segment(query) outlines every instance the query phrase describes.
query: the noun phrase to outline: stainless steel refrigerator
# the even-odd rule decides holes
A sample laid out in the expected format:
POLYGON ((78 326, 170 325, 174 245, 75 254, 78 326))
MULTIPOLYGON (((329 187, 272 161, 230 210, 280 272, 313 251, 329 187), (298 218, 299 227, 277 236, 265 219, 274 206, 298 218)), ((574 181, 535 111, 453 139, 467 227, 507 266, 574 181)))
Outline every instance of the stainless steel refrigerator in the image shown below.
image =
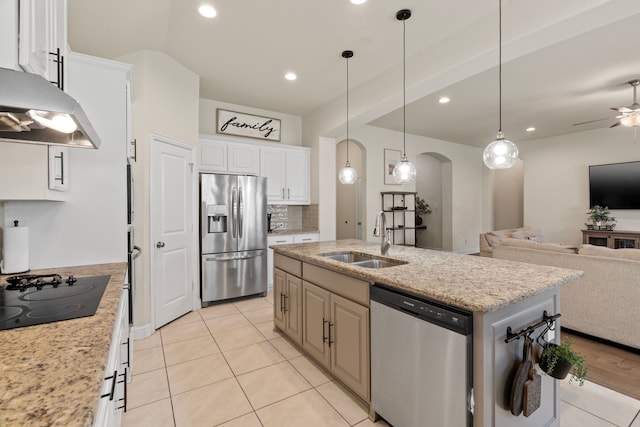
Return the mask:
POLYGON ((201 294, 203 307, 212 302, 256 294, 267 295, 267 246, 266 177, 213 174, 200 174, 201 279, 201 294))

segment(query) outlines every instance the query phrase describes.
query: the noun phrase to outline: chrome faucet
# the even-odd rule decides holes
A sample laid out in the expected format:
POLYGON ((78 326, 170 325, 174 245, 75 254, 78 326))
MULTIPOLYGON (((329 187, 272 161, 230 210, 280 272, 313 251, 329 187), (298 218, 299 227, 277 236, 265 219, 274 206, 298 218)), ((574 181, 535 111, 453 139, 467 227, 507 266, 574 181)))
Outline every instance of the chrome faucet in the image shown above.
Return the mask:
POLYGON ((390 230, 386 230, 386 216, 383 211, 379 211, 376 216, 375 224, 373 234, 376 237, 381 237, 381 255, 386 256, 391 245, 390 230))

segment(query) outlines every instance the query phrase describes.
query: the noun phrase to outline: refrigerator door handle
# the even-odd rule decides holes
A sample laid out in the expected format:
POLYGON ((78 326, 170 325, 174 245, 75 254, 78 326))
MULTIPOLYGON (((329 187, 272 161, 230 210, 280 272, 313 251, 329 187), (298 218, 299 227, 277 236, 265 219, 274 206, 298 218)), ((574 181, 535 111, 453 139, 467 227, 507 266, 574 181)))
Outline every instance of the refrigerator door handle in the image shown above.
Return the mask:
POLYGON ((238 192, 238 206, 237 210, 238 232, 238 238, 242 238, 243 228, 243 191, 242 187, 239 187, 238 192))
POLYGON ((260 252, 261 253, 255 253, 248 255, 243 255, 225 256, 209 257, 204 260, 208 262, 211 261, 229 261, 244 260, 254 258, 261 256, 263 256, 264 255, 260 252))
POLYGON ((231 218, 232 238, 236 239, 237 235, 237 225, 236 198, 236 187, 232 187, 232 191, 231 212, 231 218))

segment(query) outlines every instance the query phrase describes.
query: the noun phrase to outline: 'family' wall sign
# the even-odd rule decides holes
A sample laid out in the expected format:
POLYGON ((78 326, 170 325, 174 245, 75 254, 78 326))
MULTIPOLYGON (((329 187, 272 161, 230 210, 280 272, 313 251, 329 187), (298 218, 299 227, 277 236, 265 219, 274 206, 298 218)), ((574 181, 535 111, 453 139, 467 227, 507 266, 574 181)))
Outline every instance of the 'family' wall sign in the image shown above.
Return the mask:
POLYGON ((217 109, 217 123, 216 132, 219 134, 224 134, 254 138, 263 140, 280 141, 281 137, 281 122, 279 119, 264 117, 248 114, 235 112, 221 109, 217 109))

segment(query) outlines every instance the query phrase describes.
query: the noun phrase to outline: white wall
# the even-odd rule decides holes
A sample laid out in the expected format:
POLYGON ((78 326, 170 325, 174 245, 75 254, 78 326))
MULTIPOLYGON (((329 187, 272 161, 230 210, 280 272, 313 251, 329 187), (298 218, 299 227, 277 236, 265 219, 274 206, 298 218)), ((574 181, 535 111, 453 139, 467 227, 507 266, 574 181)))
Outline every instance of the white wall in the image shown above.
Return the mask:
MULTIPOLYGON (((142 248, 141 256, 136 260, 136 297, 134 303, 134 318, 136 327, 145 327, 151 323, 151 311, 150 258, 154 251, 150 234, 150 168, 149 161, 151 133, 171 138, 193 146, 198 146, 199 124, 199 76, 162 52, 143 50, 118 58, 122 61, 133 65, 134 87, 133 118, 133 136, 136 140, 138 160, 132 164, 135 181, 135 214, 134 223, 136 244, 142 248)), ((197 248, 197 240, 193 248, 197 248)))
POLYGON ((34 269, 113 262, 127 262, 126 234, 127 225, 126 214, 126 73, 130 67, 122 64, 77 54, 70 54, 66 56, 67 92, 79 101, 103 142, 98 150, 74 148, 69 149, 69 171, 70 193, 66 202, 31 201, 5 202, 4 216, 7 223, 19 218, 21 225, 29 226, 30 267, 34 269))
MULTIPOLYGON (((482 228, 482 220, 483 198, 486 193, 484 186, 485 168, 482 161, 482 149, 408 134, 406 135, 407 155, 410 161, 415 162, 417 153, 430 152, 438 153, 451 160, 451 189, 443 189, 443 200, 446 193, 451 195, 451 201, 446 201, 451 207, 451 212, 442 212, 444 219, 448 214, 451 219, 452 236, 443 235, 443 239, 449 239, 451 246, 442 249, 458 252, 470 253, 478 250, 478 236, 482 228)), ((367 178, 366 193, 367 206, 366 213, 365 240, 378 241, 372 234, 375 221, 375 213, 381 209, 381 191, 415 191, 415 184, 384 185, 383 166, 384 148, 402 149, 402 133, 369 126, 363 126, 350 130, 350 137, 358 141, 366 147, 366 174, 367 178)), ((322 215, 322 206, 326 203, 332 203, 328 196, 320 187, 319 200, 322 215)), ((320 177, 320 184, 332 178, 334 188, 337 175, 329 176, 325 174, 320 177)), ((443 165, 443 174, 449 172, 443 165)), ((335 160, 335 147, 332 155, 335 160)))
POLYGON ((498 230, 521 227, 523 226, 523 194, 524 190, 523 181, 523 176, 524 162, 519 159, 510 169, 498 169, 491 172, 492 176, 493 188, 494 195, 493 202, 494 221, 493 229, 498 230))
POLYGON ((426 230, 417 230, 417 247, 443 249, 443 223, 442 219, 443 205, 443 188, 444 182, 449 178, 443 176, 443 165, 441 160, 430 154, 422 154, 416 157, 415 165, 417 172, 416 188, 417 196, 425 200, 426 203, 430 205, 431 214, 426 215, 422 215, 424 225, 428 226, 426 230))
MULTIPOLYGON (((584 229, 589 207, 588 166, 594 164, 604 164, 640 160, 640 143, 634 143, 633 129, 620 127, 610 129, 606 128, 590 131, 519 143, 520 155, 524 162, 524 224, 541 228, 547 241, 577 244, 583 242, 580 230, 584 229)), ((640 210, 616 210, 611 212, 618 220, 616 230, 640 230, 640 210)))
MULTIPOLYGON (((300 116, 259 109, 251 107, 228 103, 221 102, 216 100, 200 99, 199 106, 199 130, 200 134, 216 135, 216 109, 220 108, 232 111, 272 118, 276 118, 281 120, 281 141, 273 143, 292 145, 302 145, 302 120, 300 116)), ((220 135, 226 139, 232 140, 238 138, 231 135, 220 135)), ((246 140, 244 137, 238 139, 246 140)), ((265 142, 273 142, 271 141, 262 141, 265 142)))

